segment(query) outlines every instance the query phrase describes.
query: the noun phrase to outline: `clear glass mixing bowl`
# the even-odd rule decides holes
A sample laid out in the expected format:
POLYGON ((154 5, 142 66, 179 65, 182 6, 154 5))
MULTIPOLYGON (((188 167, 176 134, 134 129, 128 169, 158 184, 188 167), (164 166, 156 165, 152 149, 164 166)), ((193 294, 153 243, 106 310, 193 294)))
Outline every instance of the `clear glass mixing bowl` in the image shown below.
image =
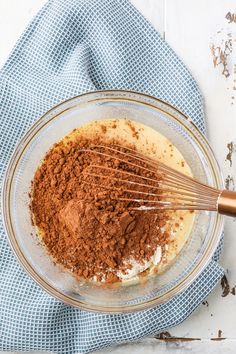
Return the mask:
POLYGON ((113 90, 87 93, 68 100, 53 108, 37 121, 18 144, 9 163, 3 186, 3 215, 6 232, 11 246, 19 262, 38 284, 53 296, 70 305, 89 310, 108 313, 122 313, 145 309, 162 303, 175 296, 189 286, 210 261, 219 241, 223 225, 223 217, 213 212, 200 212, 196 219, 188 242, 172 266, 163 273, 149 278, 145 284, 138 284, 109 288, 103 288, 93 284, 76 280, 71 274, 54 264, 43 246, 39 244, 35 229, 32 225, 30 216, 28 195, 32 179, 35 171, 45 154, 52 145, 74 129, 92 120, 99 120, 109 118, 128 118, 145 124, 157 130, 169 139, 180 151, 191 168, 195 178, 212 186, 223 188, 223 183, 218 165, 209 144, 191 120, 170 105, 157 99, 144 94, 126 91, 113 90))

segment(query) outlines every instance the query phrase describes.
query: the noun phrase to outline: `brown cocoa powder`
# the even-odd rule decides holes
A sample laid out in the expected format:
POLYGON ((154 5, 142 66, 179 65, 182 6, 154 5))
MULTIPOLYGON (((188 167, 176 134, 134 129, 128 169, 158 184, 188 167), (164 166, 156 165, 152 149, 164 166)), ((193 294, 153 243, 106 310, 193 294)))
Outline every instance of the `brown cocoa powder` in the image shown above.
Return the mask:
MULTIPOLYGON (((54 145, 52 149, 47 153, 42 163, 37 170, 32 182, 31 201, 30 206, 34 223, 39 228, 43 244, 55 261, 71 271, 78 277, 111 283, 119 281, 117 271, 125 272, 131 266, 126 262, 131 258, 140 263, 147 261, 154 253, 158 246, 162 247, 163 255, 169 238, 169 233, 160 231, 166 224, 169 215, 163 213, 155 214, 150 212, 146 213, 132 210, 138 203, 116 199, 122 197, 135 197, 134 193, 124 191, 131 186, 118 181, 123 170, 145 178, 158 178, 155 172, 145 170, 146 164, 140 162, 138 167, 132 165, 132 158, 128 159, 130 163, 125 163, 119 160, 120 156, 115 154, 111 158, 88 151, 92 146, 105 143, 97 139, 88 139, 79 135, 72 140, 64 140, 54 145), (116 172, 104 169, 102 179, 98 179, 90 174, 99 172, 96 165, 115 168, 116 172)), ((108 142, 100 152, 106 153, 106 146, 112 146, 116 143, 114 140, 108 142)), ((148 182, 154 187, 149 187, 149 192, 155 192, 157 183, 148 182)), ((141 177, 128 177, 134 181, 141 177)), ((124 146, 119 151, 126 151, 124 146)), ((141 187, 144 192, 145 187, 141 187)))

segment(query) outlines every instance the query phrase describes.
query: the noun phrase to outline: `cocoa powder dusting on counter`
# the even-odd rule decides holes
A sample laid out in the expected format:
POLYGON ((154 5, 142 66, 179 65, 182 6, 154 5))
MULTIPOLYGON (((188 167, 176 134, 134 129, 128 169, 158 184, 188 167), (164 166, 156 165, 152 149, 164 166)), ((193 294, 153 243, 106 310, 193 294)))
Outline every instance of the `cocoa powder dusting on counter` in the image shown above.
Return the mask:
MULTIPOLYGON (((126 171, 149 178, 156 177, 156 173, 144 169, 145 163, 141 161, 138 167, 120 161, 116 155, 111 158, 88 151, 95 145, 101 143, 98 138, 91 140, 78 135, 73 139, 64 140, 54 145, 48 153, 36 172, 32 182, 31 201, 30 206, 34 223, 40 231, 41 238, 49 253, 55 261, 71 271, 78 277, 111 283, 119 281, 117 271, 125 273, 127 269, 131 267, 127 262, 130 258, 140 263, 150 260, 159 245, 162 249, 162 255, 165 251, 165 245, 169 239, 167 224, 168 215, 164 213, 157 214, 140 212, 131 210, 135 205, 134 201, 118 200, 119 197, 130 196, 114 177, 119 177, 120 171, 126 171), (117 172, 106 170, 103 175, 103 184, 106 188, 101 187, 101 179, 97 180, 91 174, 96 174, 96 165, 100 165, 115 168, 117 172), (162 230, 166 224, 166 231, 162 230)), ((110 147, 116 141, 109 141, 110 147)), ((106 146, 100 151, 106 153, 106 146)), ((149 191, 157 191, 153 186, 149 191)), ((119 149, 125 152, 125 147, 119 149)), ((128 160, 132 163, 132 157, 128 160)))

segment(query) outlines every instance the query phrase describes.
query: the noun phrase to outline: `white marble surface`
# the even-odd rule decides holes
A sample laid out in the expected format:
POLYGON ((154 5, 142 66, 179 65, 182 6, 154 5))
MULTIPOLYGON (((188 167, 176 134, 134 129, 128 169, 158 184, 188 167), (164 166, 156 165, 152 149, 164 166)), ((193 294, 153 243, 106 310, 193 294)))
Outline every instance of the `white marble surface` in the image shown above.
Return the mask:
MULTIPOLYGON (((224 178, 231 178, 230 187, 234 188, 234 179, 236 183, 236 155, 235 151, 236 137, 236 19, 230 23, 225 17, 228 12, 236 13, 236 0, 132 0, 133 4, 146 16, 187 65, 196 79, 204 95, 209 139, 218 159, 224 178), (227 58, 230 74, 228 78, 222 75, 222 65, 213 66, 213 59, 210 49, 211 43, 218 44, 223 49, 225 40, 229 37, 231 33, 232 43, 232 52, 227 58), (232 165, 226 158, 229 151, 226 145, 232 142, 233 147, 232 158, 232 165)), ((232 294, 222 298, 222 290, 219 284, 207 300, 208 304, 199 306, 192 316, 180 325, 169 330, 172 336, 190 338, 198 338, 202 340, 190 341, 175 341, 167 342, 154 339, 143 340, 135 344, 121 346, 108 350, 113 353, 148 353, 186 353, 190 351, 194 353, 205 352, 210 354, 223 352, 228 353, 236 353, 236 296, 232 294), (217 337, 219 329, 226 340, 213 342, 210 338, 217 337)), ((32 17, 47 0, 0 0, 0 67, 4 62, 18 37, 32 17)), ((227 218, 225 229, 225 245, 221 261, 227 271, 227 275, 231 289, 236 285, 236 224, 234 219, 227 218)))

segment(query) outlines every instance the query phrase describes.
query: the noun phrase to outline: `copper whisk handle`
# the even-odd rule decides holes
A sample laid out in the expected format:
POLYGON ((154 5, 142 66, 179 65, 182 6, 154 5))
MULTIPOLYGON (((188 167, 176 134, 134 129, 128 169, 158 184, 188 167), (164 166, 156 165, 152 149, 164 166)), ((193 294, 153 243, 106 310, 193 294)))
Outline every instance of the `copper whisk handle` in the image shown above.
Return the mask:
POLYGON ((222 214, 230 216, 236 216, 236 192, 225 190, 223 190, 220 194, 218 200, 217 207, 218 205, 218 211, 221 215, 222 214))

